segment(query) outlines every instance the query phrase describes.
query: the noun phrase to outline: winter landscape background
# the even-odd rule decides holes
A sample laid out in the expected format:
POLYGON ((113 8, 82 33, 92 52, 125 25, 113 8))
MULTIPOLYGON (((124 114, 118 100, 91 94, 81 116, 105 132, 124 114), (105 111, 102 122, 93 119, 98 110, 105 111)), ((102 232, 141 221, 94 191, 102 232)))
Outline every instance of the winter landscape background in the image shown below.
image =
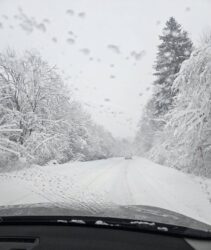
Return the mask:
POLYGON ((117 1, 105 3, 101 6, 94 0, 88 5, 83 1, 73 1, 71 7, 68 1, 63 1, 63 5, 53 3, 52 8, 46 8, 46 3, 22 0, 15 3, 11 1, 1 1, 0 33, 2 38, 0 42, 0 166, 1 191, 1 205, 23 203, 27 196, 26 203, 42 202, 41 193, 45 196, 44 201, 83 201, 87 195, 87 204, 95 200, 103 204, 107 201, 122 204, 148 204, 174 210, 202 220, 211 220, 208 211, 211 205, 211 29, 208 25, 211 18, 208 11, 211 6, 211 1, 175 1, 177 4, 162 0, 156 13, 146 1, 117 1), (167 193, 157 194, 156 187, 166 186, 167 193), (198 206, 193 194, 198 192, 201 202, 198 206), (124 161, 124 156, 135 155, 131 162, 124 161), (27 185, 39 188, 28 193, 27 185), (8 199, 6 191, 10 190, 13 201, 8 199), (51 178, 55 181, 55 187, 51 186, 51 178), (143 17, 147 9, 150 15, 143 17), (13 190, 19 184, 20 191, 13 190), (182 206, 176 205, 172 197, 182 206), (45 177, 48 170, 50 178, 45 177), (121 192, 125 193, 121 201, 121 192), (155 193, 150 195, 152 188, 155 193), (198 20, 194 19, 197 13, 198 20), (106 21, 111 16, 112 20, 106 21))

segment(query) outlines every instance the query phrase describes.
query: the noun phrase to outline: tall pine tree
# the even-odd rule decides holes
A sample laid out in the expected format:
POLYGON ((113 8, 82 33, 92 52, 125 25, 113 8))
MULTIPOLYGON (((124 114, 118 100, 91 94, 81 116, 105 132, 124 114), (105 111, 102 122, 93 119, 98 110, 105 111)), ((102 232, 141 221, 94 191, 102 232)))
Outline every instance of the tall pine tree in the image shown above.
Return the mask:
POLYGON ((136 147, 138 148, 139 154, 144 155, 149 151, 150 151, 153 146, 159 142, 165 122, 163 116, 172 108, 173 100, 177 94, 178 90, 172 88, 173 83, 180 69, 182 62, 190 57, 190 55, 193 49, 193 45, 191 41, 188 37, 187 32, 182 30, 182 28, 173 17, 170 17, 165 26, 163 30, 163 34, 159 37, 161 41, 160 45, 158 47, 158 51, 156 60, 155 65, 155 74, 156 78, 153 84, 154 84, 153 96, 149 101, 146 106, 139 123, 139 129, 135 141, 136 147))
POLYGON ((177 23, 177 21, 173 17, 169 17, 171 18, 166 22, 166 25, 163 30, 163 34, 159 37, 162 43, 158 46, 158 50, 155 67, 156 72, 155 73, 156 79, 154 83, 155 88, 154 89, 155 115, 158 117, 165 114, 171 107, 173 102, 174 97, 177 91, 172 91, 172 85, 175 78, 180 69, 181 65, 184 60, 188 59, 192 51, 193 47, 191 40, 188 37, 187 32, 182 30, 181 25, 177 23))

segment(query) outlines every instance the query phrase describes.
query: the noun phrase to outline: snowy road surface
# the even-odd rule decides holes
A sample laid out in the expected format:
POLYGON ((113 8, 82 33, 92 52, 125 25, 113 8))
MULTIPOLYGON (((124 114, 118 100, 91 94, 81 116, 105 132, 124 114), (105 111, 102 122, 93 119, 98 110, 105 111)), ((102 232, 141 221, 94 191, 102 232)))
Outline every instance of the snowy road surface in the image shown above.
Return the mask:
POLYGON ((131 160, 126 160, 123 158, 111 158, 106 160, 102 160, 86 162, 72 162, 61 165, 54 165, 42 167, 37 166, 27 169, 6 173, 0 173, 0 205, 8 205, 25 204, 47 202, 60 203, 64 202, 85 209, 92 210, 102 207, 106 204, 131 205, 146 205, 159 207, 181 213, 207 223, 211 224, 211 180, 201 178, 188 175, 174 169, 161 166, 139 157, 135 157, 131 160))

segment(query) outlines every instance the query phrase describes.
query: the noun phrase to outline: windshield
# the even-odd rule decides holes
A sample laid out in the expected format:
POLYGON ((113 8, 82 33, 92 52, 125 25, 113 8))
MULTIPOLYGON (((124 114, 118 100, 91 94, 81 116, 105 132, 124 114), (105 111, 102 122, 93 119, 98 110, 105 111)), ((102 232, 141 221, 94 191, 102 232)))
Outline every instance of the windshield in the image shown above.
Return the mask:
POLYGON ((196 220, 211 226, 211 27, 211 0, 157 0, 54 0, 0 0, 0 207, 0 215, 37 214, 52 215, 50 207, 57 209, 55 214, 64 214, 118 217, 163 222, 197 228, 196 220))

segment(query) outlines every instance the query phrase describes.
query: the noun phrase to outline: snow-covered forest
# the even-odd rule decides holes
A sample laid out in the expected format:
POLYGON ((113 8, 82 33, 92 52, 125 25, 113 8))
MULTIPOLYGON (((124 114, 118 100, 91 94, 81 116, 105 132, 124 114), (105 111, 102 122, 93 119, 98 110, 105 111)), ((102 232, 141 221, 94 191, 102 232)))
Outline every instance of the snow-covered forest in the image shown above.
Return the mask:
MULTIPOLYGON (((59 163, 64 163, 70 161, 87 161, 127 155, 134 151, 135 154, 148 158, 163 165, 173 167, 187 172, 205 176, 211 176, 211 89, 210 85, 211 77, 211 38, 209 34, 204 36, 199 45, 195 46, 187 33, 174 17, 170 17, 167 21, 159 38, 160 42, 154 66, 154 78, 152 94, 142 111, 133 145, 126 139, 115 138, 109 130, 96 122, 85 108, 83 103, 76 99, 70 85, 66 84, 60 71, 43 58, 38 52, 17 53, 11 49, 1 52, 0 57, 0 155, 1 159, 0 167, 19 165, 26 165, 34 163, 43 165, 53 160, 59 163)), ((109 111, 112 115, 121 116, 125 113, 119 110, 118 104, 110 104, 109 111)), ((120 47, 110 44, 108 48, 120 56, 120 47)), ((79 50, 84 53, 89 55, 89 49, 79 50)), ((130 56, 140 57, 134 50, 130 56)), ((112 100, 107 97, 103 100, 109 104, 112 100)), ((106 108, 105 104, 96 103, 100 107, 106 108)), ((132 118, 127 117, 126 121, 131 122, 132 118)), ((115 64, 110 64, 110 68, 114 68, 115 64)), ((140 98, 146 94, 139 93, 140 98)))
POLYGON ((35 207, 39 215, 52 215, 51 205, 56 207, 56 215, 62 215, 60 208, 64 208, 68 215, 103 216, 141 220, 179 225, 194 228, 184 217, 178 218, 183 215, 211 225, 211 34, 209 30, 211 1, 194 0, 160 1, 148 0, 103 1, 95 0, 84 1, 52 0, 9 0, 0 2, 0 191, 0 215, 32 215, 35 207))
POLYGON ((160 43, 155 64, 155 77, 153 95, 146 105, 142 116, 139 123, 139 128, 135 139, 135 143, 138 154, 148 158, 160 164, 172 167, 191 173, 204 176, 211 176, 211 37, 206 35, 202 38, 199 46, 195 49, 186 32, 182 28, 174 18, 170 18, 167 22, 160 39, 160 43))
POLYGON ((89 114, 86 113, 80 103, 74 100, 57 72, 56 68, 49 65, 38 54, 27 52, 22 56, 17 56, 14 51, 8 50, 7 52, 0 55, 0 147, 1 167, 15 164, 15 165, 33 163, 44 164, 52 160, 62 163, 72 160, 78 160, 82 161, 100 159, 121 155, 121 150, 125 150, 125 141, 114 139, 110 132, 106 131, 103 127, 98 125, 93 122, 89 114))

